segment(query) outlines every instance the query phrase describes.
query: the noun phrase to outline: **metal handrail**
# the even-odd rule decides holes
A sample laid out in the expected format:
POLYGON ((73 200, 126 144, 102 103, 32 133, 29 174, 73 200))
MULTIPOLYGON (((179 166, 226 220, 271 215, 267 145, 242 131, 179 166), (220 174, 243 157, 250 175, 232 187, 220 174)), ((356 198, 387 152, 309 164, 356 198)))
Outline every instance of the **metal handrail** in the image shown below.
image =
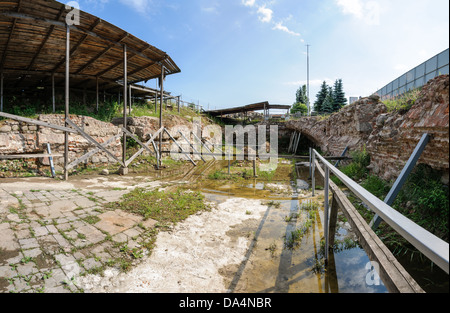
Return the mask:
POLYGON ((448 274, 449 272, 449 244, 412 221, 372 194, 357 183, 344 174, 331 164, 314 149, 312 151, 312 179, 313 193, 315 188, 315 180, 314 176, 315 166, 315 161, 316 157, 325 165, 325 173, 327 169, 335 175, 360 199, 374 212, 379 215, 382 219, 410 243, 448 274))

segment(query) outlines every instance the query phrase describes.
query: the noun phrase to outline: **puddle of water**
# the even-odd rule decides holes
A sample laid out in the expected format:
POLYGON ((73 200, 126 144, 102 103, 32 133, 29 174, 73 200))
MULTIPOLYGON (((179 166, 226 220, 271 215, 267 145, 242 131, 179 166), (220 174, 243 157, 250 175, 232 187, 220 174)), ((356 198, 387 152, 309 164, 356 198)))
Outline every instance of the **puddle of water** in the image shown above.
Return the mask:
MULTIPOLYGON (((247 254, 237 268, 233 277, 230 277, 228 291, 238 293, 252 293, 256 292, 271 293, 304 293, 371 292, 382 293, 387 291, 383 284, 366 266, 369 260, 364 250, 360 248, 354 240, 355 236, 348 228, 348 224, 340 223, 336 237, 336 243, 339 248, 334 253, 330 253, 329 264, 325 268, 321 242, 323 238, 323 191, 318 190, 315 197, 311 197, 311 192, 298 189, 292 181, 290 186, 279 182, 269 184, 275 184, 287 190, 280 193, 266 182, 255 180, 241 185, 225 182, 204 180, 198 187, 210 201, 220 202, 229 197, 246 197, 260 199, 264 201, 270 200, 274 203, 279 202, 279 206, 269 206, 255 233, 247 254), (303 237, 297 246, 290 248, 286 246, 286 242, 292 236, 292 232, 305 227, 309 219, 309 226, 303 233, 303 237), (319 209, 311 215, 307 209, 299 209, 303 202, 319 202, 319 209)), ((300 169, 303 188, 309 174, 308 169, 300 169)))

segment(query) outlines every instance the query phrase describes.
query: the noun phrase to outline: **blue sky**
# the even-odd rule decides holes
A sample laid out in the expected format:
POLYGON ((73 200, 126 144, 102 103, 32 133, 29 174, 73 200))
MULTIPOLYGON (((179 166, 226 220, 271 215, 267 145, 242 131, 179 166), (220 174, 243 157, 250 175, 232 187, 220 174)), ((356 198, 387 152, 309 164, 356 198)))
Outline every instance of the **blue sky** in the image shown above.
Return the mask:
MULTIPOLYGON (((226 108, 265 101, 275 104, 292 104, 295 100, 295 92, 307 79, 306 44, 310 45, 310 88, 311 102, 315 100, 320 85, 325 79, 331 86, 337 78, 342 79, 346 96, 368 96, 405 72, 449 47, 449 1, 445 0, 165 0, 78 0, 81 9, 110 22, 168 53, 181 69, 181 73, 169 76, 164 87, 175 95, 182 95, 183 100, 199 102, 206 109, 226 108)), ((149 81, 147 86, 156 87, 156 81, 149 81)))

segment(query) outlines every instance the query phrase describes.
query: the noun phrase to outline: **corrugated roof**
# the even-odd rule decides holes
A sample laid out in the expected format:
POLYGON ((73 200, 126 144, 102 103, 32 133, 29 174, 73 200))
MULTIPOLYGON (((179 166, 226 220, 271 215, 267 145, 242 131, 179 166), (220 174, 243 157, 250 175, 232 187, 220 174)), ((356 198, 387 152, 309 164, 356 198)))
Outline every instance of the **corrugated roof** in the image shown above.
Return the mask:
POLYGON ((267 109, 284 109, 288 110, 292 106, 288 105, 268 104, 270 103, 266 101, 265 102, 255 103, 256 104, 251 104, 244 106, 236 107, 232 108, 215 110, 205 112, 212 116, 217 116, 231 114, 262 110, 267 109))
MULTIPOLYGON (((66 16, 72 11, 63 4, 53 0, 12 0, 8 1, 0 1, 0 69, 3 69, 6 89, 37 87, 50 80, 51 74, 55 75, 56 80, 62 83, 65 73, 66 16)), ((167 53, 132 35, 116 26, 86 12, 80 10, 80 24, 70 26, 70 41, 71 45, 70 60, 70 67, 71 87, 95 88, 97 76, 102 88, 117 87, 117 82, 123 83, 123 65, 124 59, 123 46, 127 45, 128 83, 136 83, 160 77, 164 64, 166 76, 180 72, 179 68, 167 53)))

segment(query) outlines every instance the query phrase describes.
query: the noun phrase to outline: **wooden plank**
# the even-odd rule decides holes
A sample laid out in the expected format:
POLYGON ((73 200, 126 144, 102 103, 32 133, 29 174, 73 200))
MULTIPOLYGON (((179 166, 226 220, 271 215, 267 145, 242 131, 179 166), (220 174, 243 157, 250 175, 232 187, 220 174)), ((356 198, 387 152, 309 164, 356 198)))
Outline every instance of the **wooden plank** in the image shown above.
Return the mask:
POLYGON ((129 131, 126 128, 122 127, 122 131, 124 132, 130 137, 134 140, 141 146, 145 149, 149 151, 148 152, 152 153, 153 152, 149 149, 148 145, 145 144, 140 141, 137 136, 133 134, 129 131))
MULTIPOLYGON (((359 242, 368 255, 370 260, 378 263, 380 271, 379 275, 389 292, 414 293, 423 293, 423 290, 398 261, 392 253, 377 236, 339 187, 335 183, 330 180, 330 188, 334 193, 337 203, 348 220, 357 236, 359 242)), ((324 177, 325 175, 317 159, 315 163, 320 174, 324 177)))
POLYGON ((76 129, 77 131, 78 129, 79 134, 95 145, 100 149, 105 152, 119 163, 122 165, 124 165, 122 161, 120 160, 108 150, 90 136, 87 134, 82 130, 73 122, 69 119, 66 119, 66 122, 76 129))
MULTIPOLYGON (((194 146, 194 145, 190 143, 188 139, 185 137, 181 131, 178 131, 178 132, 184 139, 193 150, 198 153, 198 151, 194 146)), ((205 164, 206 162, 202 155, 200 153, 200 157, 205 164)))
MULTIPOLYGON (((164 128, 164 130, 170 138, 177 146, 182 152, 186 152, 183 149, 171 135, 167 130, 167 129, 164 128)), ((189 161, 195 166, 197 166, 197 164, 193 161, 189 155, 190 153, 186 154, 184 154, 189 161)), ((160 144, 161 146, 161 143, 160 144)))
MULTIPOLYGON (((102 150, 97 147, 71 163, 67 166, 67 169, 71 169, 78 165, 79 164, 87 160, 92 156, 102 150)), ((105 148, 114 141, 121 137, 123 135, 119 134, 111 138, 107 141, 104 143, 100 145, 105 148)))
POLYGON ((80 133, 78 131, 71 128, 61 126, 48 123, 32 119, 6 113, 2 112, 0 112, 0 116, 3 117, 10 119, 19 121, 44 127, 46 127, 66 132, 79 134, 77 133, 80 133))
MULTIPOLYGON (((150 134, 150 140, 144 145, 146 146, 150 145, 150 143, 152 144, 155 151, 155 153, 158 159, 159 154, 158 150, 154 141, 154 137, 155 138, 163 131, 163 127, 162 127, 153 135, 150 134)), ((141 148, 140 150, 133 155, 130 159, 126 161, 125 166, 128 167, 129 163, 130 165, 132 161, 146 150, 145 148, 141 148)))
POLYGON ((49 154, 43 153, 45 154, 25 154, 7 155, 0 155, 0 160, 9 160, 16 159, 35 158, 56 157, 61 157, 64 155, 62 154, 49 154))

